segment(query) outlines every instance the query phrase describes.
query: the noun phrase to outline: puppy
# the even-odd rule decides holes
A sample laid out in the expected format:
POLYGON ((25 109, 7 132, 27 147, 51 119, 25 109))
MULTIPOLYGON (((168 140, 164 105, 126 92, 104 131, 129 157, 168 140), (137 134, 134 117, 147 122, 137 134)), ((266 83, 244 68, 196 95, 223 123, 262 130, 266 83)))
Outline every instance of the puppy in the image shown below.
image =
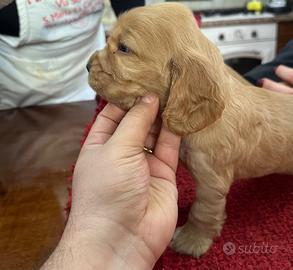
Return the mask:
POLYGON ((187 165, 196 181, 196 199, 190 211, 187 223, 176 231, 170 246, 176 251, 197 257, 205 253, 212 244, 213 238, 220 234, 225 218, 226 196, 234 179, 257 177, 273 173, 293 174, 293 96, 277 93, 252 86, 225 65, 217 48, 200 32, 190 11, 180 4, 168 3, 136 8, 120 16, 108 39, 106 48, 93 54, 89 61, 89 84, 103 98, 126 109, 133 106, 137 97, 150 93, 156 94, 160 99, 160 109, 163 122, 172 132, 183 136, 180 157, 187 165))

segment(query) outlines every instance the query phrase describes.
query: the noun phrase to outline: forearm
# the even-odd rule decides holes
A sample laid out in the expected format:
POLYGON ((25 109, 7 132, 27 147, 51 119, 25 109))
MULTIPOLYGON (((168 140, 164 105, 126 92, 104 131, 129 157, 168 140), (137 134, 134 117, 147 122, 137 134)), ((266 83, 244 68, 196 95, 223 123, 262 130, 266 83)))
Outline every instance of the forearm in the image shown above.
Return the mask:
POLYGON ((68 269, 77 270, 82 269, 86 270, 99 269, 129 269, 126 263, 110 250, 108 248, 98 249, 95 247, 85 246, 80 243, 79 247, 75 246, 71 246, 67 242, 66 245, 59 244, 56 249, 40 270, 63 270, 68 269))

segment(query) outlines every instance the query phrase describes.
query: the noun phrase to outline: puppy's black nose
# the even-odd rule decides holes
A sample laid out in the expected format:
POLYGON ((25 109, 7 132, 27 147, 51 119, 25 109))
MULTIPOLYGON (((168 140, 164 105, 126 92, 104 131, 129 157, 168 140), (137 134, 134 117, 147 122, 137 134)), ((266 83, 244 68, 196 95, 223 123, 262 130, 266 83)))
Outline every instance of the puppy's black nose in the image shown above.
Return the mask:
POLYGON ((87 71, 89 72, 91 67, 91 65, 89 61, 86 66, 87 71))

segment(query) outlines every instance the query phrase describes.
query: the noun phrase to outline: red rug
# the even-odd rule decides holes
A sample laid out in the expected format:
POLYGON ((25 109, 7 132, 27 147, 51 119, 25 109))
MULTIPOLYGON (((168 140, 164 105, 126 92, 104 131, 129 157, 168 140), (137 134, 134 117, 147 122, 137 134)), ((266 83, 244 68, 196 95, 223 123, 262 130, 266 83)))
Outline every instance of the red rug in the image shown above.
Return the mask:
MULTIPOLYGON (((267 270, 271 269, 276 270, 293 270, 293 176, 270 175, 262 178, 245 180, 239 181, 232 186, 228 196, 226 209, 228 217, 224 226, 221 237, 217 239, 212 247, 207 254, 199 259, 191 258, 193 257, 178 254, 168 248, 158 261, 154 269, 159 270, 223 270, 221 269, 242 270, 267 270)), ((178 226, 182 225, 186 220, 188 212, 193 200, 196 187, 190 175, 183 165, 179 164, 177 175, 177 182, 179 193, 179 213, 178 226)), ((98 105, 95 117, 105 105, 104 100, 98 105)), ((85 129, 85 136, 82 143, 86 137, 92 124, 91 122, 85 129)), ((67 210, 70 211, 71 194, 70 196, 67 210)))

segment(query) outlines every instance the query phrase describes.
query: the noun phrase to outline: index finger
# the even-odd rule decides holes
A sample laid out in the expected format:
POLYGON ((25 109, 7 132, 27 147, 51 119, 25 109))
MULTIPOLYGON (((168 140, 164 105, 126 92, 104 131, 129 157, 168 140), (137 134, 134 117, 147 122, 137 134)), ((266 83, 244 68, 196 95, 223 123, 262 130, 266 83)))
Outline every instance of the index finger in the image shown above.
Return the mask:
POLYGON ((278 77, 279 77, 285 82, 289 84, 291 85, 289 86, 293 86, 293 68, 290 68, 283 65, 281 65, 277 67, 275 72, 278 77))
POLYGON ((105 107, 98 115, 85 141, 84 146, 95 144, 97 145, 106 143, 108 140, 112 135, 116 129, 122 119, 126 113, 126 112, 115 105, 110 103, 108 103, 105 107))
POLYGON ((282 83, 278 83, 269 79, 265 78, 264 77, 262 87, 266 88, 266 89, 281 93, 289 94, 293 94, 293 88, 289 87, 282 83))
POLYGON ((143 147, 145 143, 147 136, 152 126, 155 121, 157 115, 159 104, 159 98, 153 95, 148 95, 150 96, 143 97, 132 107, 121 121, 111 139, 118 141, 124 145, 127 144, 128 145, 143 147))

